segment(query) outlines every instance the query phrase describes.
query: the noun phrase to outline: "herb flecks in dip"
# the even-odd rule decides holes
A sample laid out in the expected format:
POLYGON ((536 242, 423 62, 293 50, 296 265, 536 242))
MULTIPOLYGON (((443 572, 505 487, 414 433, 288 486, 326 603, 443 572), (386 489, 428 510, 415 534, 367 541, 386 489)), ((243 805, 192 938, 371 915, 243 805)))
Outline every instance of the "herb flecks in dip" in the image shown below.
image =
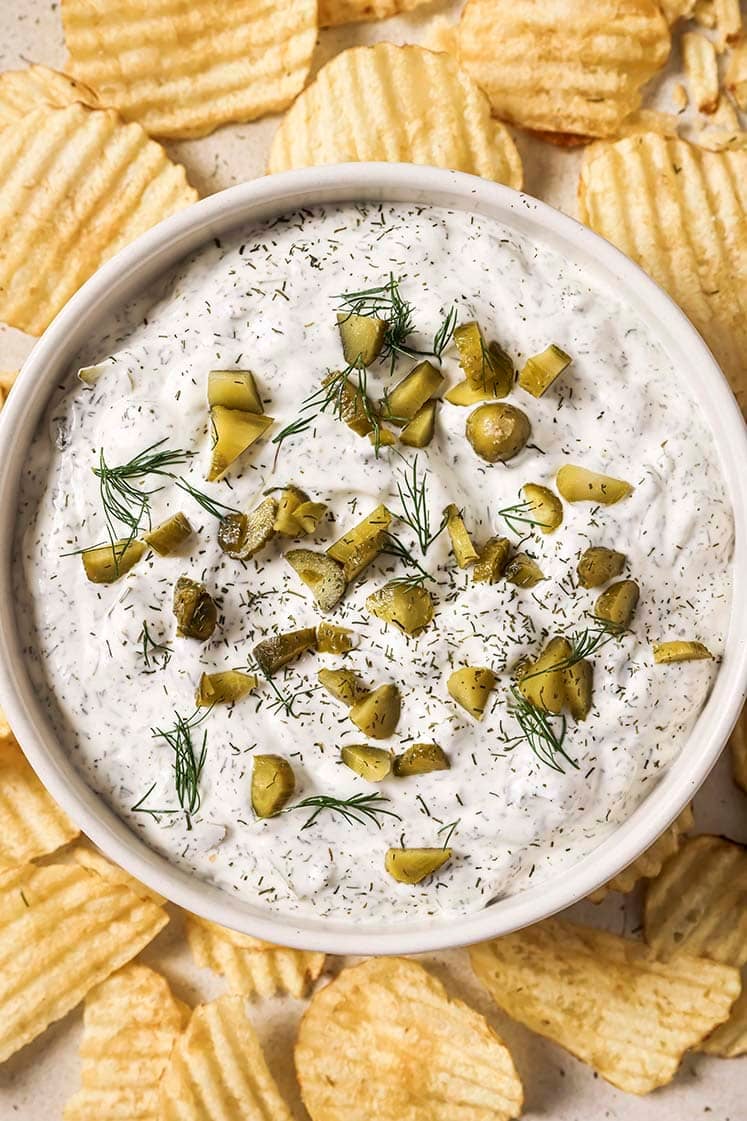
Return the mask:
POLYGON ((57 398, 32 450, 23 486, 17 593, 32 672, 67 749, 90 784, 159 852, 237 895, 273 909, 369 919, 466 912, 548 878, 593 848, 634 809, 677 757, 713 683, 729 614, 732 521, 710 434, 654 337, 614 294, 556 253, 486 219, 431 208, 346 206, 298 213, 207 247, 119 317, 79 358, 88 379, 57 398), (100 467, 130 464, 145 452, 166 458, 162 473, 131 480, 147 497, 147 510, 134 526, 107 521, 100 467), (90 580, 78 551, 111 544, 119 541, 121 570, 90 580), (675 662, 653 656, 652 643, 703 643, 707 655, 675 662), (252 371, 252 383, 213 378, 210 371, 252 371), (364 549, 350 533, 372 514, 364 549), (255 430, 249 451, 230 459, 255 430))

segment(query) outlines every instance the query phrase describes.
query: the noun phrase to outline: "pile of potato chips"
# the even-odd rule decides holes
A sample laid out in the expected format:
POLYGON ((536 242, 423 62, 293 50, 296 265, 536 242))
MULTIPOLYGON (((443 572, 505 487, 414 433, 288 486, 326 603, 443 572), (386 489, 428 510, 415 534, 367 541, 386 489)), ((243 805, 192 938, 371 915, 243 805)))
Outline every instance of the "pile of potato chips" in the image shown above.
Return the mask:
MULTIPOLYGON (((68 56, 65 74, 39 65, 0 74, 0 321, 39 335, 74 292, 101 264, 143 231, 198 198, 184 170, 158 142, 203 136, 222 125, 285 111, 269 150, 268 172, 362 159, 410 162, 462 170, 519 188, 523 181, 521 129, 557 146, 583 147, 578 188, 580 217, 634 259, 672 295, 700 330, 747 408, 747 101, 747 37, 737 0, 467 0, 457 22, 432 19, 423 44, 356 46, 337 54, 312 76, 319 28, 410 12, 424 0, 180 0, 61 0, 61 16, 68 56), (641 107, 645 84, 661 81, 674 37, 681 53, 685 79, 668 85, 669 113, 641 107)), ((299 1090, 312 1121, 508 1121, 521 1115, 524 1091, 511 1053, 486 1020, 412 959, 374 959, 347 966, 318 954, 274 946, 175 909, 89 846, 39 783, 0 714, 0 1063, 82 1002, 80 1087, 65 1105, 64 1121, 244 1121, 290 1121, 291 1115, 266 1061, 245 1003, 278 996, 308 1002, 294 1051, 299 1090), (190 1009, 176 997, 165 977, 136 959, 173 917, 180 924, 196 965, 222 979, 223 996, 190 1009)), ((612 891, 643 894, 641 938, 632 939, 556 918, 470 950, 473 970, 502 1013, 556 1042, 622 1090, 642 1095, 670 1081, 688 1049, 731 1058, 747 1051, 747 852, 721 836, 695 836, 689 808, 646 853, 592 897, 596 902, 612 891)), ((730 743, 735 783, 747 794, 747 715, 743 715, 730 743)), ((15 374, 0 373, 0 405, 11 390, 15 374)))

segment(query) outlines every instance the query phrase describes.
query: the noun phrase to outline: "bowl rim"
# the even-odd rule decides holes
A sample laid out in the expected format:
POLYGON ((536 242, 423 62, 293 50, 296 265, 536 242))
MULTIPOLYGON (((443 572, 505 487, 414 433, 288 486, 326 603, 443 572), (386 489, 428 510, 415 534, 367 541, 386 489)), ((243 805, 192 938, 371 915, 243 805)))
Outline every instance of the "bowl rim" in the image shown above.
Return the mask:
POLYGON ((433 951, 481 941, 532 924, 586 897, 636 859, 683 810, 716 761, 740 712, 747 687, 747 632, 747 586, 735 580, 725 656, 710 695, 681 753, 689 752, 687 767, 671 767, 631 816, 580 861, 534 887, 463 915, 367 926, 303 915, 262 912, 174 865, 139 839, 74 769, 47 723, 25 670, 16 624, 11 572, 16 500, 24 454, 60 372, 66 371, 92 325, 211 238, 299 207, 340 202, 418 202, 480 213, 539 237, 546 244, 573 248, 575 261, 586 261, 620 284, 622 293, 643 318, 656 326, 659 342, 683 361, 682 373, 714 433, 722 471, 734 512, 736 537, 733 572, 743 569, 747 550, 747 429, 725 378, 700 335, 670 297, 619 250, 574 219, 536 199, 499 184, 462 173, 407 164, 359 163, 304 169, 242 183, 193 204, 152 228, 99 269, 63 308, 34 347, 0 416, 0 699, 13 731, 41 781, 69 816, 107 856, 151 888, 190 912, 277 944, 338 954, 395 954, 433 951))

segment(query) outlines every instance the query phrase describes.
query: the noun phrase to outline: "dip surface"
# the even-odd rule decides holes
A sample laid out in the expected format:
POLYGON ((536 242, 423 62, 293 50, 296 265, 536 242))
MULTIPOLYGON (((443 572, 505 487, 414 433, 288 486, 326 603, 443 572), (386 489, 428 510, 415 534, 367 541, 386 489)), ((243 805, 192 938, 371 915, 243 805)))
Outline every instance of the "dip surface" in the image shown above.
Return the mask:
MULTIPOLYGON (((16 551, 17 598, 31 672, 65 747, 88 782, 154 849, 232 894, 271 910, 379 921, 468 912, 562 872, 628 817, 678 755, 711 688, 718 661, 654 665, 650 643, 679 638, 698 640, 720 656, 729 619, 733 527, 712 436, 657 341, 619 298, 565 259, 489 220, 434 208, 351 206, 304 211, 207 246, 111 323, 77 363, 102 367, 91 387, 71 379, 55 400, 26 465, 16 551), (427 352, 452 305, 461 324, 473 319, 510 354, 516 367, 554 342, 574 358, 572 364, 540 400, 515 387, 507 400, 527 413, 533 427, 528 445, 507 464, 482 462, 464 437, 469 408, 440 404, 435 437, 426 449, 375 449, 329 412, 277 449, 271 437, 300 415, 302 403, 328 372, 344 366, 336 320, 340 294, 385 284, 392 274, 412 307, 415 329, 407 344, 427 352), (358 645, 349 655, 307 654, 272 677, 286 707, 266 681, 236 705, 216 705, 194 731, 195 745, 206 749, 196 813, 185 815, 175 793, 172 747, 154 732, 192 715, 201 673, 246 668, 259 639, 318 623, 322 615, 282 553, 293 546, 323 550, 379 504, 401 511, 398 488, 416 456, 433 530, 448 503, 456 504, 478 549, 495 534, 507 538, 535 558, 546 578, 532 588, 473 582, 469 570, 458 569, 444 531, 422 556, 413 531, 395 517, 391 528, 432 576, 435 621, 412 639, 367 612, 365 599, 388 580, 409 573, 399 558, 382 554, 353 585, 328 621, 352 629, 358 645), (244 564, 220 552, 215 518, 168 479, 148 480, 153 526, 181 509, 197 531, 177 556, 148 555, 113 585, 89 584, 79 555, 64 555, 108 540, 95 467, 103 450, 108 465, 122 464, 162 439, 165 447, 197 453, 176 472, 209 497, 243 512, 255 508, 268 488, 294 484, 330 508, 315 534, 296 543, 279 537, 244 564), (511 711, 511 689, 521 658, 536 658, 549 637, 586 631, 599 590, 579 588, 575 565, 590 544, 614 548, 628 557, 622 576, 636 579, 642 596, 629 632, 594 652, 593 708, 584 722, 568 720, 561 771, 549 768, 532 750, 511 711), (412 742, 436 742, 450 759, 451 769, 371 785, 340 762, 340 747, 367 742, 340 704, 317 685, 319 668, 353 667, 369 688, 393 681, 402 693, 402 713, 394 736, 375 745, 402 752, 412 742), (274 427, 216 483, 204 482, 212 448, 205 387, 210 369, 252 369, 274 427), (629 481, 632 495, 611 507, 564 503, 564 523, 551 535, 504 519, 498 511, 517 505, 525 482, 553 487, 556 471, 569 462, 629 481), (255 821, 249 795, 253 756, 269 752, 288 758, 297 777, 292 805, 308 797, 381 793, 393 815, 355 822, 333 812, 302 809, 255 821), (219 625, 206 643, 176 636, 171 596, 180 575, 203 581, 219 605, 219 625), (383 869, 388 846, 441 847, 447 840, 454 854, 438 873, 415 887, 395 883, 383 869), (499 677, 481 724, 474 721, 447 695, 451 670, 467 665, 490 667, 499 677), (169 652, 143 651, 143 627, 169 652)), ((368 395, 376 401, 419 360, 400 356, 392 375, 388 359, 368 369, 368 395)), ((453 342, 443 353, 444 389, 463 379, 453 342)))

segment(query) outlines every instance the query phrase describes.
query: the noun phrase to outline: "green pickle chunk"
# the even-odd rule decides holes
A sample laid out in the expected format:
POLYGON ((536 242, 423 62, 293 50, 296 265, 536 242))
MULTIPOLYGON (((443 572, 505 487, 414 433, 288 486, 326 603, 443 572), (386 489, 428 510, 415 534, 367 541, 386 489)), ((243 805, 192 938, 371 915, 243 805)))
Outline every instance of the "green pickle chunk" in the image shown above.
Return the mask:
POLYGON ((628 579, 614 583, 599 596, 594 607, 594 615, 599 619, 615 627, 623 629, 629 626, 633 618, 638 602, 640 593, 637 581, 628 579))
POLYGON ((476 321, 471 321, 455 328, 453 337, 459 353, 459 360, 467 382, 472 389, 479 391, 488 391, 492 397, 505 397, 512 389, 514 372, 512 360, 495 341, 486 345, 481 329, 476 321))
POLYGON ((436 743, 416 743, 407 748, 404 752, 394 757, 393 770, 394 775, 401 777, 423 774, 451 768, 448 758, 442 749, 436 743))
POLYGON ((479 559, 479 555, 473 544, 465 525, 461 514, 456 505, 450 504, 445 508, 446 526, 455 558, 459 567, 464 568, 468 567, 479 559))
POLYGON ((421 584, 409 584, 392 581, 366 598, 366 606, 369 612, 387 623, 395 626, 402 632, 410 636, 418 635, 432 621, 434 614, 434 604, 429 592, 421 584))
POLYGON ((389 848, 385 857, 385 870, 398 882, 412 885, 417 884, 438 870, 451 858, 453 849, 447 848, 425 848, 419 849, 389 848))
POLYGON ((178 512, 167 519, 149 532, 143 535, 143 539, 158 555, 167 556, 179 549, 192 534, 193 530, 184 513, 178 512))
POLYGON ((221 519, 218 531, 218 544, 222 551, 234 559, 249 559, 262 549, 273 537, 277 503, 273 497, 267 497, 251 513, 232 513, 221 519))
POLYGON ((705 645, 697 641, 675 640, 671 641, 653 644, 653 652, 654 662, 658 664, 668 664, 677 662, 697 660, 712 660, 713 656, 705 645))
POLYGON ((349 712, 350 720, 368 737, 375 739, 385 739, 393 734, 399 719, 401 708, 401 700, 399 690, 395 684, 383 684, 353 704, 349 712))
POLYGON ((444 376, 428 361, 422 361, 391 390, 382 404, 382 416, 396 426, 401 426, 414 418, 421 408, 440 386, 444 376))
POLYGON ((317 678, 320 683, 329 694, 337 700, 349 707, 368 695, 368 690, 352 669, 329 669, 325 668, 318 671, 317 678))
POLYGON ((341 757, 344 764, 363 778, 371 782, 380 782, 391 773, 392 765, 392 757, 389 751, 367 745, 348 745, 341 748, 341 757))
POLYGON ((308 549, 295 549, 286 553, 285 558, 305 585, 309 587, 320 610, 324 612, 332 611, 342 599, 346 589, 346 582, 343 566, 328 554, 315 552, 308 549))
POLYGON ((253 374, 249 371, 239 370, 211 370, 208 375, 208 402, 210 406, 220 406, 259 415, 265 411, 253 374))
POLYGON ((542 353, 529 357, 519 374, 518 382, 519 386, 536 398, 541 397, 565 369, 570 365, 572 358, 555 344, 551 344, 542 353))
POLYGON ((556 486, 562 498, 569 502, 589 501, 597 504, 612 505, 628 496, 634 489, 632 485, 623 480, 597 473, 576 465, 565 465, 558 470, 556 477, 556 486))
POLYGON ((535 560, 522 552, 518 552, 511 559, 504 569, 504 578, 519 587, 530 588, 546 578, 535 560))
POLYGON ((370 366, 380 354, 384 344, 388 327, 387 321, 375 317, 343 312, 337 314, 337 322, 341 340, 345 362, 350 366, 359 365, 370 366))
POLYGON ((295 777, 290 763, 281 756, 270 754, 263 754, 254 757, 251 781, 251 803, 253 811, 258 818, 269 818, 281 812, 295 790, 295 777))
POLYGON ((402 430, 400 434, 400 442, 408 446, 416 448, 423 448, 430 444, 435 433, 435 426, 438 403, 438 399, 432 399, 425 403, 402 430))
POLYGON ((507 538, 493 537, 486 542, 472 570, 472 579, 476 582, 496 583, 502 576, 508 563, 511 551, 511 544, 507 538))
POLYGON ((447 686, 448 692, 455 701, 477 721, 482 719, 488 700, 497 680, 496 675, 489 669, 485 667, 472 667, 468 666, 452 672, 448 679, 447 686))
POLYGON ((253 649, 253 655, 262 672, 267 676, 271 676, 275 672, 308 651, 316 649, 316 628, 303 628, 290 632, 280 633, 262 641, 255 645, 253 649))
POLYGON ((579 583, 582 587, 589 589, 601 586, 622 572, 627 559, 625 554, 601 546, 593 546, 586 549, 580 558, 577 567, 577 572, 579 583))
POLYGON ((466 436, 478 456, 489 463, 504 462, 516 456, 526 444, 531 433, 529 418, 519 409, 509 404, 497 402, 481 405, 470 414, 466 423, 466 436))
POLYGON ((174 588, 173 601, 173 611, 176 618, 178 635, 205 641, 211 636, 217 624, 217 606, 203 584, 183 576, 178 579, 174 588))
POLYGON ((81 554, 82 561, 87 578, 90 582, 105 584, 113 583, 132 569, 147 551, 147 545, 134 538, 130 540, 119 540, 112 545, 108 544, 84 550, 81 554))
POLYGON ((202 673, 196 693, 195 701, 196 707, 209 707, 216 704, 234 703, 250 693, 258 684, 256 675, 234 670, 228 670, 210 674, 202 673))
POLYGON ((522 490, 526 501, 529 505, 527 516, 533 520, 542 533, 546 534, 551 533, 560 526, 563 520, 563 509, 562 504, 556 495, 547 487, 537 484, 528 483, 523 486, 522 490))
POLYGON ((566 638, 557 637, 550 640, 536 661, 528 665, 518 682, 519 692, 536 708, 555 714, 560 713, 566 705, 567 700, 565 672, 563 668, 554 668, 568 659, 572 652, 571 644, 566 638))
POLYGON ((217 481, 223 478, 230 466, 257 441, 273 422, 274 418, 264 415, 259 415, 215 405, 210 408, 210 417, 214 439, 210 465, 207 476, 208 481, 217 481))

